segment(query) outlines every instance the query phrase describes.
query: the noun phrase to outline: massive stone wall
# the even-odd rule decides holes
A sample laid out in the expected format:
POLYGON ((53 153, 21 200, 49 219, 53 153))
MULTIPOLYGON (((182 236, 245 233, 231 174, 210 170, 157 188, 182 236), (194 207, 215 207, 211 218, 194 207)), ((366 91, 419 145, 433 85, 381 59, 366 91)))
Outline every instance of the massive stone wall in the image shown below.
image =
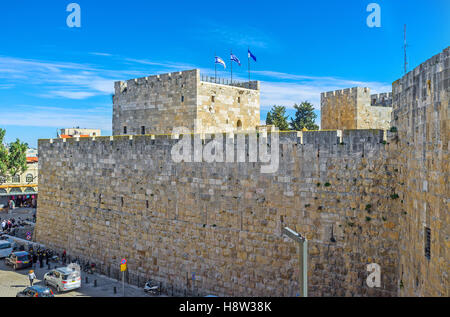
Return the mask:
POLYGON ((306 235, 310 241, 309 260, 309 293, 313 296, 356 296, 363 295, 388 296, 396 294, 397 251, 395 247, 398 239, 396 210, 390 209, 394 169, 385 149, 382 131, 372 130, 343 131, 342 141, 335 131, 280 134, 280 167, 276 174, 262 174, 257 163, 213 163, 174 163, 169 152, 177 141, 164 137, 136 136, 131 140, 127 137, 68 140, 39 140, 41 185, 35 239, 59 250, 66 249, 70 254, 84 257, 98 263, 105 273, 117 267, 121 257, 128 259, 130 273, 163 282, 164 287, 224 295, 245 296, 295 296, 298 292, 298 264, 295 243, 282 235, 282 227, 287 226, 306 235), (369 288, 366 284, 366 264, 379 263, 383 270, 381 288, 369 288))
POLYGON ((449 149, 450 105, 449 101, 450 79, 450 47, 433 57, 393 84, 393 102, 392 125, 398 129, 398 135, 392 142, 395 147, 390 154, 398 160, 400 173, 397 188, 400 196, 397 209, 400 213, 400 238, 399 245, 400 270, 399 286, 401 295, 412 296, 449 296, 450 285, 449 280, 449 226, 450 222, 449 213, 450 200, 449 195, 449 149), (425 250, 427 239, 426 228, 430 228, 430 258, 426 257, 425 250))

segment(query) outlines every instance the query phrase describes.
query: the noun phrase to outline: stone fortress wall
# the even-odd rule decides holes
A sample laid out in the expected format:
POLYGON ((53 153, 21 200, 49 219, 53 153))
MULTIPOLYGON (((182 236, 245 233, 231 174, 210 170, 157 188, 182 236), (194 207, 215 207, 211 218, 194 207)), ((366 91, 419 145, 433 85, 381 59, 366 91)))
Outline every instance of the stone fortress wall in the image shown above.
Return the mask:
MULTIPOLYGON (((191 294, 208 294, 242 296, 295 296, 298 292, 298 264, 296 244, 281 234, 284 226, 306 235, 310 242, 308 274, 309 296, 362 296, 427 295, 448 296, 448 210, 449 200, 448 169, 449 47, 393 84, 392 128, 385 140, 383 130, 353 130, 280 133, 279 168, 275 174, 261 174, 261 163, 240 163, 172 162, 171 149, 179 140, 164 136, 119 136, 95 138, 39 140, 40 194, 35 234, 36 240, 59 250, 65 249, 71 254, 91 259, 106 273, 115 272, 122 257, 128 258, 130 275, 159 280, 166 289, 182 289, 191 294), (381 288, 368 288, 366 266, 369 262, 381 265, 381 288), (431 229, 430 256, 426 254, 427 228, 431 229)), ((350 100, 363 93, 370 97, 370 93, 358 88, 339 94, 350 100)), ((247 147, 247 158, 252 153, 247 147)))
POLYGON ((450 169, 449 160, 450 130, 450 48, 446 48, 441 54, 434 56, 397 81, 393 83, 393 102, 392 125, 398 129, 398 142, 390 155, 397 160, 400 173, 396 187, 403 203, 396 208, 399 212, 400 233, 399 250, 400 295, 409 296, 450 296, 449 268, 450 258, 449 254, 450 244, 449 236, 450 230, 449 195, 450 191, 449 178, 450 169), (428 257, 425 251, 427 244, 427 239, 429 239, 430 252, 428 257))
POLYGON ((70 254, 84 256, 105 268, 116 267, 122 257, 127 258, 130 272, 160 281, 169 289, 198 289, 203 294, 246 296, 295 296, 298 292, 298 266, 296 244, 281 234, 282 228, 286 226, 305 234, 310 241, 309 262, 309 293, 313 296, 394 295, 396 291, 396 242, 398 238, 396 211, 390 208, 394 169, 383 143, 383 131, 371 130, 344 131, 340 141, 336 131, 322 132, 280 133, 280 168, 276 174, 262 174, 257 163, 219 163, 174 163, 169 153, 177 141, 163 136, 144 136, 122 137, 70 140, 40 140, 41 166, 41 192, 36 233, 36 240, 57 249, 65 248, 70 254), (381 289, 371 289, 366 284, 366 263, 377 262, 383 269, 381 289), (195 282, 191 277, 195 271, 195 282))
POLYGON ((321 94, 321 129, 325 130, 332 129, 382 129, 386 130, 390 128, 392 95, 391 93, 374 94, 370 95, 370 88, 355 87, 346 89, 327 92, 321 94))
POLYGON ((241 85, 237 84, 229 85, 210 82, 200 75, 200 70, 195 70, 171 73, 117 82, 115 84, 115 94, 113 98, 113 135, 164 134, 172 133, 174 127, 184 127, 196 133, 237 130, 254 130, 259 123, 259 105, 260 99, 259 82, 255 81, 241 85))

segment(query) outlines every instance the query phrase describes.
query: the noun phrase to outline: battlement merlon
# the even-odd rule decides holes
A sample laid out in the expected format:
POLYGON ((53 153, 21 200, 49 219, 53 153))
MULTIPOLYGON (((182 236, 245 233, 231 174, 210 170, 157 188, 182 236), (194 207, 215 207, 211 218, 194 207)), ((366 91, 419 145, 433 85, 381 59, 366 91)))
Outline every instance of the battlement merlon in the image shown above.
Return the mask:
POLYGON ((370 88, 366 87, 351 87, 353 88, 340 89, 332 91, 326 92, 322 92, 321 95, 321 99, 328 98, 330 98, 338 96, 350 96, 355 97, 359 95, 370 95, 370 88))
POLYGON ((185 80, 192 79, 199 80, 200 76, 200 69, 194 69, 192 70, 180 71, 149 76, 122 81, 118 81, 114 83, 115 90, 115 94, 123 93, 134 87, 145 85, 155 85, 155 84, 173 80, 179 81, 180 85, 184 83, 185 80))
POLYGON ((185 83, 185 81, 193 79, 199 82, 205 82, 220 85, 224 85, 253 90, 260 90, 260 81, 250 81, 242 82, 234 81, 232 82, 227 79, 208 76, 201 74, 199 69, 195 69, 191 70, 181 71, 148 76, 123 81, 114 82, 115 94, 123 93, 134 87, 165 82, 173 80, 177 81, 180 85, 185 83))
MULTIPOLYGON (((257 140, 261 138, 266 138, 268 143, 272 143, 275 139, 274 138, 278 139, 280 147, 284 145, 299 146, 306 146, 324 149, 336 146, 342 147, 343 151, 350 153, 356 152, 368 146, 374 148, 384 149, 386 131, 373 129, 360 129, 358 130, 307 131, 293 131, 287 132, 273 131, 269 132, 215 133, 202 133, 190 134, 192 141, 198 136, 202 141, 203 145, 220 135, 225 145, 230 138, 234 140, 233 142, 236 146, 238 138, 243 136, 247 145, 251 137, 257 140)), ((126 146, 144 144, 159 146, 172 146, 176 144, 184 137, 183 134, 166 134, 162 135, 130 135, 91 137, 78 137, 66 139, 59 138, 53 139, 38 139, 39 149, 44 153, 44 149, 53 146, 64 146, 72 151, 78 151, 85 147, 108 147, 126 146)))
POLYGON ((385 107, 392 107, 392 92, 388 92, 390 93, 384 93, 374 94, 370 95, 370 99, 371 101, 370 105, 372 106, 385 107))

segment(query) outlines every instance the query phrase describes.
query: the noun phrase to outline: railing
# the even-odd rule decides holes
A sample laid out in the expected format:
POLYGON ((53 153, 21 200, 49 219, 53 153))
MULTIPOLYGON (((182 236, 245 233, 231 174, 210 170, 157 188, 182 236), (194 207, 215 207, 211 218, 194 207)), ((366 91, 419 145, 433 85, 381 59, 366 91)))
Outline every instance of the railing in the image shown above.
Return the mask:
POLYGON ((229 79, 214 77, 203 75, 201 75, 201 81, 219 84, 226 85, 251 89, 257 90, 257 87, 256 82, 241 82, 229 79))

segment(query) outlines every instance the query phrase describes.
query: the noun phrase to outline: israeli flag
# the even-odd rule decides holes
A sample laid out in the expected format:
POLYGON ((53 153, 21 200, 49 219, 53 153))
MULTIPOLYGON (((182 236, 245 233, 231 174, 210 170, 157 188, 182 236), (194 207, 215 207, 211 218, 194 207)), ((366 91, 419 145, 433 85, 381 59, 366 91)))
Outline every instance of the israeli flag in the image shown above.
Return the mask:
POLYGON ((236 61, 234 62, 238 63, 239 66, 241 66, 241 63, 239 59, 235 55, 231 53, 231 57, 230 55, 231 61, 236 61))
POLYGON ((250 59, 251 58, 256 62, 257 61, 256 57, 252 54, 250 50, 248 48, 248 58, 250 59))
POLYGON ((223 59, 217 56, 215 58, 215 63, 217 64, 221 64, 226 70, 226 64, 223 60, 223 59))

